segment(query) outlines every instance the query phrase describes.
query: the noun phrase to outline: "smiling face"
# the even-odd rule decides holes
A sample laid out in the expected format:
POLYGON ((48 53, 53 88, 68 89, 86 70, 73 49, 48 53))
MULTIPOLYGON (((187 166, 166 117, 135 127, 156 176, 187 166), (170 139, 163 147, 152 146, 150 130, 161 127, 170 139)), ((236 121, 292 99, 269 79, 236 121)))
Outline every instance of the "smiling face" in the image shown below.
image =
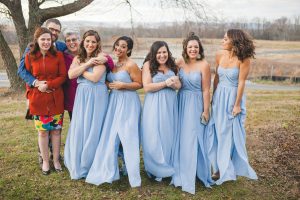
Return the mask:
POLYGON ((115 44, 114 49, 114 53, 116 56, 117 57, 126 57, 127 55, 128 48, 127 43, 125 40, 120 40, 115 44))
POLYGON ((45 33, 41 35, 40 36, 37 41, 38 44, 41 52, 46 52, 50 49, 52 41, 51 36, 51 34, 49 33, 45 33))
POLYGON ((227 36, 227 32, 224 36, 223 40, 222 41, 222 48, 225 50, 231 51, 233 46, 232 44, 232 40, 227 36))
POLYGON ((187 47, 186 51, 188 52, 186 52, 190 60, 191 59, 196 59, 199 53, 199 44, 197 40, 191 40, 187 43, 187 47))
POLYGON ((56 24, 57 23, 50 22, 47 26, 47 28, 51 31, 52 35, 52 38, 53 42, 57 41, 59 35, 61 31, 61 29, 60 25, 56 24))
POLYGON ((80 42, 78 38, 75 34, 71 34, 71 35, 66 36, 65 41, 66 41, 66 45, 68 49, 72 54, 76 54, 78 51, 80 42))
POLYGON ((163 46, 159 48, 156 54, 156 59, 159 64, 162 65, 166 64, 166 63, 168 59, 168 52, 166 46, 163 46))
POLYGON ((92 36, 87 36, 84 40, 84 45, 83 45, 86 51, 88 56, 89 56, 95 51, 98 46, 97 41, 95 36, 91 35, 92 36))

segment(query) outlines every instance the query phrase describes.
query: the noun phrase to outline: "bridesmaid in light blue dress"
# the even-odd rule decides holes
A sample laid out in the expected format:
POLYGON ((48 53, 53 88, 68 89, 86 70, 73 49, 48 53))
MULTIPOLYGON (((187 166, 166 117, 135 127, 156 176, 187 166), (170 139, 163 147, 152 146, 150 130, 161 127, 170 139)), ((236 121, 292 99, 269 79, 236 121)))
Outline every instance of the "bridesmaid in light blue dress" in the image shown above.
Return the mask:
POLYGON ((102 126, 107 109, 108 99, 108 92, 105 83, 106 71, 106 67, 102 65, 104 57, 100 50, 100 37, 96 31, 90 30, 85 33, 81 42, 79 55, 75 57, 68 73, 70 79, 77 78, 78 85, 75 97, 72 120, 68 132, 64 154, 64 161, 65 165, 69 171, 71 179, 78 179, 85 178, 92 164, 95 154, 96 148, 99 142, 102 126))
POLYGON ((118 160, 118 154, 120 143, 122 144, 125 163, 127 168, 128 176, 131 187, 137 187, 141 186, 140 168, 139 127, 141 104, 136 90, 142 88, 142 82, 141 71, 137 65, 129 58, 133 47, 133 40, 125 35, 116 40, 113 46, 114 50, 114 54, 118 57, 118 61, 114 70, 108 74, 107 79, 109 82, 108 86, 111 90, 109 97, 109 103, 107 113, 103 127, 100 141, 98 145, 92 166, 86 178, 86 182, 97 185, 107 182, 110 183, 120 178, 118 160))
POLYGON ((150 177, 155 177, 157 181, 161 181, 165 177, 169 177, 173 176, 175 172, 174 166, 174 157, 175 143, 178 138, 177 130, 178 116, 178 111, 176 90, 180 88, 181 84, 177 75, 177 67, 166 43, 162 41, 157 41, 152 44, 150 51, 145 60, 142 72, 143 76, 143 86, 146 93, 142 115, 142 120, 141 124, 142 128, 141 135, 145 170, 150 177))
POLYGON ((217 53, 216 58, 217 67, 214 82, 214 91, 212 105, 212 115, 206 130, 208 151, 210 160, 214 171, 213 178, 216 182, 219 185, 226 181, 236 180, 236 176, 244 176, 253 179, 257 179, 257 176, 255 172, 251 167, 249 163, 246 148, 246 135, 244 125, 246 114, 246 105, 244 92, 245 82, 250 69, 250 60, 255 55, 253 42, 249 35, 243 31, 238 29, 229 29, 225 35, 223 41, 223 50, 217 53))
POLYGON ((179 145, 176 156, 179 168, 175 176, 173 177, 172 182, 175 186, 181 186, 183 191, 195 194, 195 183, 197 176, 207 188, 212 184, 210 170, 210 166, 204 142, 204 132, 209 116, 210 92, 209 92, 211 80, 210 79, 210 67, 208 63, 204 58, 204 53, 202 45, 198 36, 191 32, 188 37, 183 42, 183 50, 182 54, 183 58, 178 61, 179 71, 179 75, 182 85, 182 86, 178 93, 179 121, 178 125, 179 137, 179 145))

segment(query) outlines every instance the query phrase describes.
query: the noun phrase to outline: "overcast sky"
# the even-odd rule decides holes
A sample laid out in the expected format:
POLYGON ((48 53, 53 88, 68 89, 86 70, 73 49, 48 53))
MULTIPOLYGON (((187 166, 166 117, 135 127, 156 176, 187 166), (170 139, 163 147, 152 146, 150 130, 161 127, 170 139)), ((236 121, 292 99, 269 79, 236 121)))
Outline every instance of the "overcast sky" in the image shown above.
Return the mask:
MULTIPOLYGON (((209 17, 215 16, 220 19, 231 20, 237 20, 242 18, 251 19, 255 17, 265 18, 273 20, 282 16, 292 17, 297 15, 300 16, 300 0, 203 0, 198 2, 204 2, 206 8, 206 12, 209 17)), ((74 14, 61 18, 65 20, 78 20, 83 19, 104 22, 119 22, 130 23, 130 14, 128 5, 119 3, 125 1, 119 0, 95 0, 95 1, 82 10, 74 14)), ((144 0, 131 0, 133 8, 133 16, 136 22, 153 22, 176 21, 184 21, 184 13, 182 9, 175 8, 171 6, 161 8, 160 0, 154 0, 150 1, 144 0)))
MULTIPOLYGON (((300 0, 195 0, 193 1, 204 2, 205 7, 205 11, 210 19, 214 17, 228 21, 235 21, 243 19, 251 20, 256 17, 269 19, 270 20, 285 16, 289 17, 300 16, 300 0)), ((70 15, 58 18, 63 21, 68 21, 85 20, 99 22, 116 24, 114 23, 122 24, 126 26, 130 26, 130 17, 129 6, 124 3, 124 0, 95 0, 95 1, 82 10, 70 15)), ((161 7, 161 0, 130 0, 133 8, 133 18, 135 23, 140 22, 138 23, 144 22, 148 23, 155 22, 160 22, 183 21, 187 18, 192 19, 192 11, 184 12, 183 10, 171 5, 165 5, 161 7)), ((53 0, 52 3, 45 3, 44 6, 53 6, 53 0)), ((24 5, 23 9, 28 10, 27 6, 24 5)), ((66 0, 63 2, 70 2, 73 0, 66 0)), ((27 0, 22 0, 22 2, 27 2, 27 0)), ((172 0, 165 0, 170 2, 172 0)))

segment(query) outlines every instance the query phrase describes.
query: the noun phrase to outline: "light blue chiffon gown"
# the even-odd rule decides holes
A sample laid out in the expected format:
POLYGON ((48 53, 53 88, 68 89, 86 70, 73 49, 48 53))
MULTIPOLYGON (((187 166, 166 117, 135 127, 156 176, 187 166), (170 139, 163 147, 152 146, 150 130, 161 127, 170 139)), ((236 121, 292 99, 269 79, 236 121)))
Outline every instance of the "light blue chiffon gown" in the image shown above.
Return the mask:
POLYGON ((176 170, 176 175, 173 177, 172 182, 175 186, 182 186, 182 190, 190 193, 195 194, 195 185, 196 177, 198 177, 207 188, 214 182, 211 179, 211 175, 210 164, 204 142, 204 137, 205 125, 202 124, 200 118, 203 112, 203 100, 201 80, 202 79, 201 72, 195 72, 185 73, 183 69, 180 69, 179 74, 182 86, 178 93, 179 121, 178 125, 179 137, 179 145, 176 157, 178 162, 179 170, 176 170))
MULTIPOLYGON (((100 141, 98 145, 92 166, 86 178, 86 182, 97 185, 107 182, 110 183, 120 178, 118 160, 118 153, 120 142, 122 143, 125 162, 127 168, 128 176, 131 187, 137 187, 141 185, 140 168, 139 128, 141 105, 137 92, 130 90, 112 90, 109 96, 109 103, 107 113, 103 127, 100 141)), ((115 73, 109 73, 107 77, 109 82, 118 81, 129 83, 132 81, 127 71, 123 70, 115 73)))
MULTIPOLYGON (((145 97, 141 123, 142 128, 141 135, 145 170, 150 177, 155 176, 157 181, 161 181, 162 178, 174 176, 175 171, 173 165, 175 142, 178 138, 177 129, 178 118, 177 97, 176 92, 174 89, 167 87, 155 92, 148 92, 145 97)), ((175 75, 173 71, 169 70, 166 74, 159 72, 152 78, 152 82, 155 83, 162 82, 175 75)))
MULTIPOLYGON (((64 163, 68 170, 72 179, 78 179, 85 178, 93 162, 97 146, 99 142, 102 127, 106 113, 108 101, 108 92, 105 83, 106 73, 104 73, 99 81, 95 83, 88 80, 81 76, 77 78, 78 86, 76 92, 73 110, 73 115, 68 132, 64 152, 64 163)), ((88 69, 91 73, 93 69, 92 67, 88 69)))
POLYGON ((239 73, 239 68, 235 67, 231 68, 224 68, 220 65, 217 72, 219 76, 219 82, 213 96, 212 111, 212 115, 206 130, 208 154, 213 167, 214 172, 220 172, 220 177, 215 183, 219 185, 226 181, 236 180, 236 176, 244 176, 253 179, 257 179, 257 176, 255 172, 251 167, 249 163, 246 148, 246 135, 244 125, 246 117, 246 99, 244 94, 241 101, 241 113, 234 117, 232 113, 237 94, 239 73))

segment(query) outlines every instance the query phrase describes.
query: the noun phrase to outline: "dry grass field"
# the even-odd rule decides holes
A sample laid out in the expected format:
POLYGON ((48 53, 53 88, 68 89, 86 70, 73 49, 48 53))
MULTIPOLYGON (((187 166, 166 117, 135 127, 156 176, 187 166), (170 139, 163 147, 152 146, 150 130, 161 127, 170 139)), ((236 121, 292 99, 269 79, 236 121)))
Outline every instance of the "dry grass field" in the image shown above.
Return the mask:
MULTIPOLYGON (((220 186, 215 186, 211 189, 206 189, 197 180, 196 195, 191 195, 169 185, 170 178, 160 183, 147 179, 141 160, 142 187, 140 190, 130 188, 127 177, 123 177, 112 184, 105 184, 97 187, 86 183, 82 180, 76 181, 70 180, 67 169, 61 175, 53 172, 48 176, 42 175, 37 163, 37 134, 31 121, 25 121, 24 117, 25 109, 25 100, 24 95, 17 94, 3 95, 8 89, 0 89, 0 127, 0 199, 118 199, 299 199, 300 165, 300 92, 272 91, 265 91, 247 90, 247 119, 246 123, 247 139, 247 146, 250 163, 258 174, 259 180, 254 182, 241 177, 236 182, 227 182, 220 186)), ((65 117, 61 152, 63 152, 65 139, 69 123, 67 113, 65 117)), ((141 100, 143 100, 143 91, 140 91, 141 100)))

